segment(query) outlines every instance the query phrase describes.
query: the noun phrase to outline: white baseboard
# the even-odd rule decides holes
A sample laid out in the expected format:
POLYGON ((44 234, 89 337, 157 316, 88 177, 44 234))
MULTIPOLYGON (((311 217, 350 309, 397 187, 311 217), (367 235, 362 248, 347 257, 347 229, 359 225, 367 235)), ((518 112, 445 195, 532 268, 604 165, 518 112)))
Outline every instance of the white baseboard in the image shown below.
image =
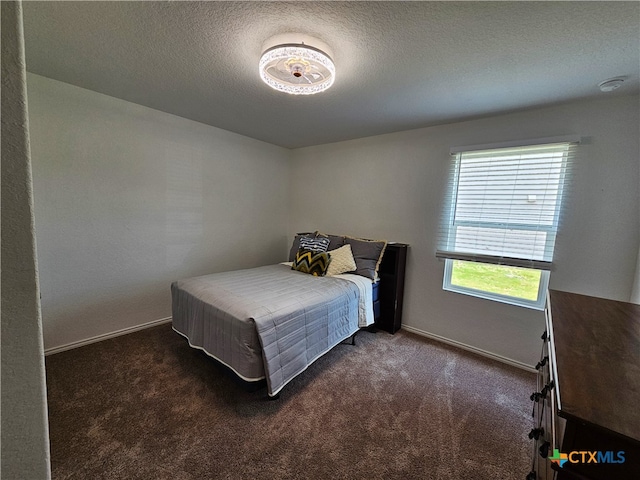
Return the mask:
POLYGON ((434 334, 406 325, 401 325, 402 329, 419 335, 469 351, 518 368, 534 373, 537 372, 533 366, 505 357, 493 353, 488 351, 434 334))
POLYGON ((162 324, 171 322, 172 317, 167 317, 161 319, 130 327, 82 340, 44 350, 45 356, 57 353, 87 345, 134 332, 156 326, 162 324))
MULTIPOLYGON (((535 373, 536 371, 533 366, 498 355, 491 352, 434 334, 406 325, 402 325, 402 329, 416 334, 422 336, 466 350, 524 370, 535 373)), ((50 348, 45 350, 45 356, 76 348, 141 330, 163 324, 171 322, 172 317, 167 317, 142 324, 126 328, 56 347, 50 348)))

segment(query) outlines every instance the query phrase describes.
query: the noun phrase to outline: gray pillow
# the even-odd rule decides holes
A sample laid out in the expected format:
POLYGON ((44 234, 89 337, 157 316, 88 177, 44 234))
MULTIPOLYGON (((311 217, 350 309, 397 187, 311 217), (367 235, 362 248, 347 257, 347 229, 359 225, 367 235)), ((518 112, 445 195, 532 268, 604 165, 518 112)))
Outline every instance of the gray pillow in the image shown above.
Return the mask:
POLYGON ((328 251, 334 250, 345 245, 345 237, 336 235, 326 234, 321 233, 316 231, 316 237, 324 237, 329 238, 330 242, 329 244, 328 251))
POLYGON ((375 241, 345 237, 345 243, 351 245, 353 256, 357 267, 355 273, 373 280, 377 279, 377 273, 386 245, 386 241, 375 241))
POLYGON ((305 232, 297 233, 294 238, 292 246, 290 250, 288 262, 293 262, 297 253, 300 248, 300 238, 305 236, 310 237, 324 237, 329 238, 330 242, 327 251, 334 250, 344 245, 345 245, 345 236, 331 235, 324 234, 317 231, 313 232, 305 232))

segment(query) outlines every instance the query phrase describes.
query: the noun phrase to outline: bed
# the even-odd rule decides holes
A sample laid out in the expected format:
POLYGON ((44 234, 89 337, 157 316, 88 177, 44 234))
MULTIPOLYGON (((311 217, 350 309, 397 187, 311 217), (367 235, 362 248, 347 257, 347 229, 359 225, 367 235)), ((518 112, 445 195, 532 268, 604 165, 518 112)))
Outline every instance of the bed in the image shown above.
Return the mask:
POLYGON ((374 322, 372 287, 384 249, 385 243, 358 245, 361 240, 335 236, 326 244, 326 252, 338 262, 337 248, 351 252, 356 269, 342 273, 343 268, 329 275, 311 275, 305 271, 300 271, 296 262, 300 252, 307 252, 298 245, 306 237, 319 238, 316 231, 313 237, 309 234, 297 234, 289 256, 295 261, 248 269, 218 273, 176 281, 171 284, 173 329, 187 339, 191 347, 200 349, 226 366, 245 382, 266 381, 268 395, 275 398, 283 387, 315 361, 335 346, 374 322), (372 251, 364 255, 362 247, 372 251))

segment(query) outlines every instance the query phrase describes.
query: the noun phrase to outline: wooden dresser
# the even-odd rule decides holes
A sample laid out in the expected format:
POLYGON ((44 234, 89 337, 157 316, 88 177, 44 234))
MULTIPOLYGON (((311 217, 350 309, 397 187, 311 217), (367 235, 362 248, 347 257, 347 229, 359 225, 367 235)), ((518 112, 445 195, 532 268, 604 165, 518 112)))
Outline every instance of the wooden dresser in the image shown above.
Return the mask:
POLYGON ((551 290, 547 295, 546 322, 541 359, 536 367, 539 371, 537 392, 532 393, 534 424, 529 436, 534 443, 531 473, 527 476, 527 480, 547 479, 566 480, 640 480, 640 305, 551 290), (555 459, 566 460, 561 467, 555 459))

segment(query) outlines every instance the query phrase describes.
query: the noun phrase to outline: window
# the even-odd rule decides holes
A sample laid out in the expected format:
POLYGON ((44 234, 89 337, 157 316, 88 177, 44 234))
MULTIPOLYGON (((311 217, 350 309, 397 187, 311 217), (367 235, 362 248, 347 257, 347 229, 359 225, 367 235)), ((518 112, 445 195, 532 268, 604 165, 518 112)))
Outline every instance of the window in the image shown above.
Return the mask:
POLYGON ((551 267, 566 174, 576 139, 561 141, 541 141, 535 145, 482 148, 452 149, 452 171, 447 214, 445 218, 437 256, 446 260, 443 289, 533 308, 543 308, 551 267))

